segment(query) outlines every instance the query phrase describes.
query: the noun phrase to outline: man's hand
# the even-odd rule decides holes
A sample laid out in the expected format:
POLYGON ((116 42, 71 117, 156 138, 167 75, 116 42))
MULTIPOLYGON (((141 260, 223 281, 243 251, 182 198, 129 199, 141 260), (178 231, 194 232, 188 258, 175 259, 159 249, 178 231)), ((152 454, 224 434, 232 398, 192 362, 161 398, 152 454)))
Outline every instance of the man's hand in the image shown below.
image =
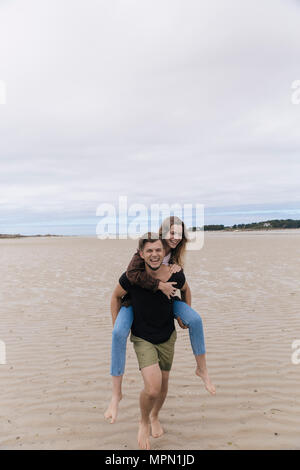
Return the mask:
POLYGON ((184 324, 180 318, 181 317, 178 317, 176 318, 179 325, 182 329, 185 329, 190 328, 188 326, 184 324))
POLYGON ((175 282, 164 282, 160 281, 159 284, 158 289, 162 291, 168 298, 168 299, 172 299, 170 298, 175 295, 176 291, 176 287, 173 286, 173 284, 178 284, 175 282))
POLYGON ((180 266, 176 264, 172 264, 170 265, 169 266, 170 274, 173 274, 178 272, 182 270, 181 266, 180 266))

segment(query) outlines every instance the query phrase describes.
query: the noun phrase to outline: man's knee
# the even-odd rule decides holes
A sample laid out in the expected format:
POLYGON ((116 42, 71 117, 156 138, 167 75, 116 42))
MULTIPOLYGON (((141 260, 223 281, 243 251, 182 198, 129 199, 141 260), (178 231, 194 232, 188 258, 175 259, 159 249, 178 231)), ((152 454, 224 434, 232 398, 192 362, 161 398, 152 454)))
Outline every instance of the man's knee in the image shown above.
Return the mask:
POLYGON ((156 399, 160 394, 161 392, 161 385, 157 385, 151 384, 152 385, 148 385, 145 389, 145 392, 148 398, 152 400, 156 399))
POLYGON ((144 381, 144 392, 146 393, 147 397, 152 399, 157 398, 160 393, 162 384, 162 373, 159 367, 158 363, 151 365, 141 369, 141 371, 144 381))

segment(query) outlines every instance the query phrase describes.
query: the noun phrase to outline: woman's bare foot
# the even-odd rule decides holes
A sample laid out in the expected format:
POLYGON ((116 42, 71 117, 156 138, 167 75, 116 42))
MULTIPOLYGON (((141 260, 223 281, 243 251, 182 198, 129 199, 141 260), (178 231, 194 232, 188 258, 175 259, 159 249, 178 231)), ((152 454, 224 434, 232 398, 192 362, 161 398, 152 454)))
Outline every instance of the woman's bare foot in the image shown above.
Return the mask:
POLYGON ((207 369, 203 371, 198 366, 195 373, 203 380, 205 387, 208 391, 210 393, 213 395, 217 394, 216 393, 216 391, 214 385, 212 384, 208 375, 207 369))
POLYGON ((122 395, 113 395, 111 399, 111 401, 105 413, 104 414, 105 419, 107 420, 111 418, 110 424, 112 424, 116 421, 118 410, 119 403, 122 398, 122 395))
POLYGON ((150 417, 151 429, 151 433, 154 438, 158 438, 162 436, 164 433, 164 431, 158 419, 158 417, 150 417))
POLYGON ((149 423, 144 423, 146 422, 141 421, 139 425, 138 438, 138 445, 141 450, 150 450, 150 442, 149 438, 150 434, 149 429, 149 423))

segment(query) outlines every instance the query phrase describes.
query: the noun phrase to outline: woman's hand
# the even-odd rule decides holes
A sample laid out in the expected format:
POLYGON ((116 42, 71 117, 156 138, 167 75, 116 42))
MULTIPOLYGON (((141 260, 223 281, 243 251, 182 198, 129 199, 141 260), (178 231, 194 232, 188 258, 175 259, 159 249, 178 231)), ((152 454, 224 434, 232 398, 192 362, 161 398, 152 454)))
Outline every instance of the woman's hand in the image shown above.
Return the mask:
POLYGON ((182 270, 181 266, 180 266, 176 264, 172 264, 170 265, 169 266, 170 274, 173 274, 178 272, 182 270))
POLYGON ((172 285, 175 284, 175 285, 178 283, 174 282, 164 282, 160 281, 159 284, 158 289, 162 291, 168 298, 168 299, 172 299, 170 298, 175 295, 177 289, 172 285))
POLYGON ((184 324, 180 318, 181 317, 178 317, 176 318, 179 325, 182 329, 187 329, 188 327, 188 326, 184 324))

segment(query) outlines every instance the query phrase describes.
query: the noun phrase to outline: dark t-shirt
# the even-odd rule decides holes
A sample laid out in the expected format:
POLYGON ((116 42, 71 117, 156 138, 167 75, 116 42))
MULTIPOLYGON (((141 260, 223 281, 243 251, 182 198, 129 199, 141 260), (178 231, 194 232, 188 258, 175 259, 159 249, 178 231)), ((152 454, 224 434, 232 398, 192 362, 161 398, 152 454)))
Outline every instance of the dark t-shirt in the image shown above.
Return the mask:
MULTIPOLYGON (((175 328, 174 325, 173 308, 172 304, 174 300, 169 300, 167 296, 159 290, 155 292, 151 291, 130 283, 125 273, 123 273, 119 280, 120 286, 130 294, 134 314, 134 318, 131 330, 133 335, 146 340, 154 344, 162 343, 168 340, 175 328)), ((176 288, 181 289, 185 282, 185 276, 182 270, 172 275, 167 282, 177 282, 176 288)))

